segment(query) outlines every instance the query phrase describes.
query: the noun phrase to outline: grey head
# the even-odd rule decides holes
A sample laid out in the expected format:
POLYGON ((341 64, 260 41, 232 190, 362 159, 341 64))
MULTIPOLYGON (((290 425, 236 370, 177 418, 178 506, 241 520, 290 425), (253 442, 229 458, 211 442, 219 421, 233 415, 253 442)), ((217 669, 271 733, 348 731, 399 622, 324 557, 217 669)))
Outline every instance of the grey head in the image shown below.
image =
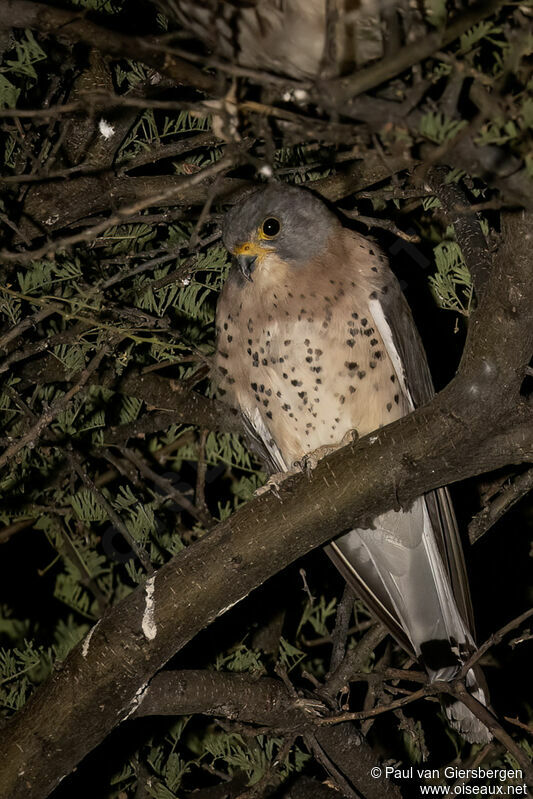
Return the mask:
POLYGON ((335 228, 341 224, 324 203, 307 190, 283 184, 272 184, 251 194, 227 213, 224 223, 223 238, 226 248, 235 256, 244 276, 249 279, 258 262, 267 254, 273 252, 284 261, 295 266, 304 264, 324 251, 328 240, 335 228))

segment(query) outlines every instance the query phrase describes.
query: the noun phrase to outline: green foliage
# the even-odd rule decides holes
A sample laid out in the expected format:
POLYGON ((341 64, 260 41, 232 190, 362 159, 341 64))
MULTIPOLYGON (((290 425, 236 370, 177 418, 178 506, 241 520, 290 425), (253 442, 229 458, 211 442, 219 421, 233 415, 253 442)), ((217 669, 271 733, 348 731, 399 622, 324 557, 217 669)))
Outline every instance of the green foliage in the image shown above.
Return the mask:
POLYGON ((429 112, 424 115, 420 121, 420 132, 424 137, 437 144, 441 144, 454 138, 461 129, 465 127, 467 123, 463 120, 456 120, 447 118, 442 112, 429 112))
POLYGON ((473 293, 471 276, 464 262, 460 248, 455 241, 443 241, 434 249, 437 272, 429 278, 430 286, 435 297, 440 306, 446 309, 456 311, 465 316, 469 316, 473 293))
POLYGON ((35 65, 47 58, 46 54, 36 40, 31 31, 25 30, 11 37, 10 42, 11 46, 0 67, 0 108, 15 107, 20 94, 33 86, 38 77, 35 65))

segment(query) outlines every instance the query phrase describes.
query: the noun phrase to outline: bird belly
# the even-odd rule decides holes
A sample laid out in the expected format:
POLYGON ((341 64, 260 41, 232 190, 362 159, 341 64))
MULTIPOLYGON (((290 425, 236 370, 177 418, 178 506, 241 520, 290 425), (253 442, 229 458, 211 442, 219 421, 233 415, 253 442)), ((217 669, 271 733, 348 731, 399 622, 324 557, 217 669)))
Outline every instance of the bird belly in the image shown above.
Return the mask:
POLYGON ((269 321, 250 317, 246 341, 228 331, 231 342, 227 342, 218 358, 218 365, 225 373, 220 384, 233 395, 232 400, 251 419, 259 411, 268 431, 282 454, 287 468, 307 454, 320 447, 337 444, 350 429, 362 436, 402 416, 409 411, 407 399, 403 396, 395 370, 366 306, 356 311, 351 304, 345 311, 312 318, 300 313, 298 319, 269 321), (228 384, 228 374, 233 383, 228 384))

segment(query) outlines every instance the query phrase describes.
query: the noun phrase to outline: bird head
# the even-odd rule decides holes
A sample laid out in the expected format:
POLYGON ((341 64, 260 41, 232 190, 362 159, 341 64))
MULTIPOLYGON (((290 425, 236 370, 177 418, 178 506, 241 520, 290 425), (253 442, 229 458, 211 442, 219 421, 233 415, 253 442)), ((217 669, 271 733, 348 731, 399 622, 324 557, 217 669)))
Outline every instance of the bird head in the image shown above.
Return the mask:
POLYGON ((299 267, 324 253, 330 235, 340 223, 322 202, 309 191, 284 184, 272 184, 253 193, 227 213, 224 223, 223 236, 225 247, 232 253, 241 272, 247 280, 252 280, 252 273, 268 260, 272 254, 291 266, 299 267))

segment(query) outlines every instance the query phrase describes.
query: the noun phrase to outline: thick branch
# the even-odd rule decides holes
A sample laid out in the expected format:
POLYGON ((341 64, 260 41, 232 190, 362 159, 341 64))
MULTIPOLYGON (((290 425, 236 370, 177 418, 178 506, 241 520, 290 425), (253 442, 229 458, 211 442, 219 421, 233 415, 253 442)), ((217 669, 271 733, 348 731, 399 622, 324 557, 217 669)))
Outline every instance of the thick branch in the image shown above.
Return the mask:
POLYGON ((0 743, 0 792, 12 799, 45 797, 69 771, 119 723, 136 710, 151 676, 198 632, 273 575, 311 549, 354 526, 368 526, 377 514, 406 505, 428 490, 514 462, 533 460, 533 421, 531 409, 519 399, 518 388, 533 349, 533 284, 531 280, 532 248, 524 245, 532 225, 531 215, 522 214, 504 220, 504 242, 479 307, 474 316, 459 374, 429 405, 320 461, 310 478, 305 473, 289 479, 280 487, 279 498, 270 492, 250 502, 218 527, 162 567, 146 586, 140 587, 103 617, 85 641, 75 649, 3 731, 0 743))
POLYGON ((371 778, 371 768, 377 765, 376 755, 351 724, 343 724, 336 727, 323 727, 316 729, 312 717, 306 713, 302 703, 290 696, 282 680, 265 677, 255 678, 247 674, 229 674, 220 672, 191 670, 162 672, 152 680, 139 707, 135 712, 134 716, 159 715, 182 715, 190 713, 199 713, 236 720, 252 724, 263 725, 302 735, 307 730, 315 735, 319 744, 329 757, 350 781, 369 799, 398 799, 401 795, 396 786, 388 780, 371 778))

